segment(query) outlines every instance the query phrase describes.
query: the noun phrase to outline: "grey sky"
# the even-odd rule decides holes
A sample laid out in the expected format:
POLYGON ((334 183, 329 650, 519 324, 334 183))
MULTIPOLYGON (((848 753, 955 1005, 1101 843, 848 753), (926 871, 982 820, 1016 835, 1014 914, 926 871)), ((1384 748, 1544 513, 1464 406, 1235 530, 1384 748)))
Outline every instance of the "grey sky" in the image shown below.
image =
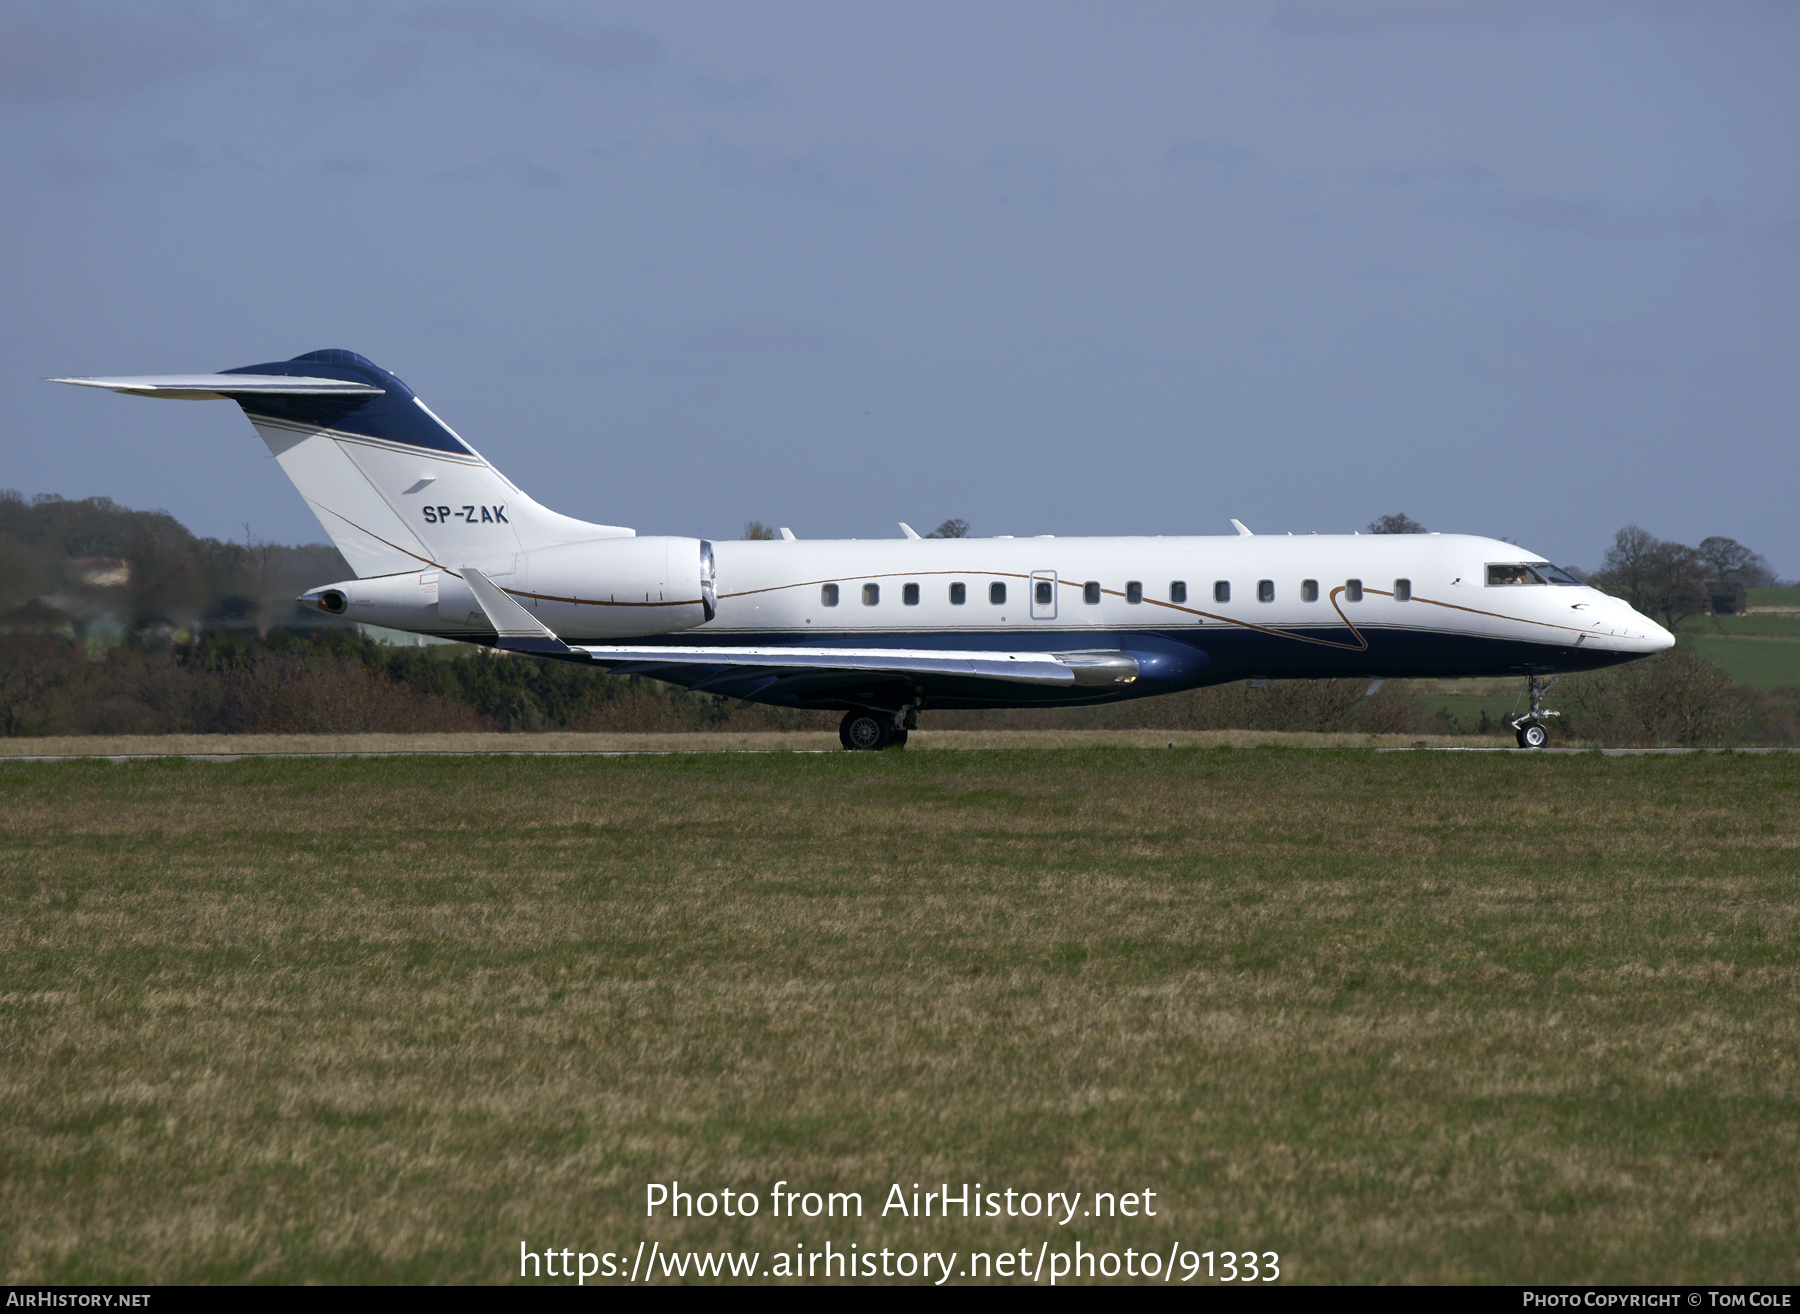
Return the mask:
POLYGON ((813 536, 882 537, 961 515, 980 533, 1218 533, 1236 515, 1259 532, 1347 531, 1399 509, 1435 528, 1506 535, 1563 562, 1592 565, 1624 522, 1687 541, 1727 533, 1800 575, 1796 402, 1800 400, 1800 9, 1790 4, 1511 0, 1294 0, 1265 4, 633 4, 11 3, 0 9, 0 139, 6 182, 0 485, 167 508, 201 533, 316 542, 323 534, 233 406, 142 401, 43 385, 44 375, 207 371, 346 346, 392 369, 520 485, 557 510, 648 531, 736 536, 751 516, 813 536))

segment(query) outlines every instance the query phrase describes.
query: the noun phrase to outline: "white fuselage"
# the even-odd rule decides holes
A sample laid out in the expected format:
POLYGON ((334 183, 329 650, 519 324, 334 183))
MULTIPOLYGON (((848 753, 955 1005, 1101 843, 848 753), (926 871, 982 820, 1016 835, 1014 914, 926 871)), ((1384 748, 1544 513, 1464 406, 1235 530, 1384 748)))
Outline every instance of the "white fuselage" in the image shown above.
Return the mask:
MULTIPOLYGON (((539 562, 533 553, 508 554, 496 582, 567 643, 614 642, 629 634, 641 645, 817 647, 1041 651, 1121 650, 1145 655, 1144 679, 1104 697, 1134 696, 1245 677, 1446 676, 1547 672, 1604 666, 1669 647, 1671 635, 1620 600, 1580 585, 1490 583, 1490 566, 1543 561, 1509 543, 1461 534, 1402 535, 725 541, 712 545, 718 611, 703 621, 696 585, 670 578, 623 597, 603 577, 571 578, 583 559, 576 547, 539 562)), ((486 629, 479 614, 437 603, 438 591, 459 583, 448 570, 346 582, 350 617, 393 628, 479 640, 486 629)), ((674 577, 699 540, 638 540, 674 577)))

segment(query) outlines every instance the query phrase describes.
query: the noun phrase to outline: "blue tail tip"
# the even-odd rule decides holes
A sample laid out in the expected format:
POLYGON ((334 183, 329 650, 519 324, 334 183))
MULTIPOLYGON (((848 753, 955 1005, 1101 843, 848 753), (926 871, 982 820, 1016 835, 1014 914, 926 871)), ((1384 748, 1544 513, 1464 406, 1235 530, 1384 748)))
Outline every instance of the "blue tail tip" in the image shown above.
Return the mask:
POLYGON ((380 369, 373 362, 356 352, 344 349, 323 349, 306 353, 292 358, 293 362, 311 362, 321 364, 356 367, 371 369, 380 369))

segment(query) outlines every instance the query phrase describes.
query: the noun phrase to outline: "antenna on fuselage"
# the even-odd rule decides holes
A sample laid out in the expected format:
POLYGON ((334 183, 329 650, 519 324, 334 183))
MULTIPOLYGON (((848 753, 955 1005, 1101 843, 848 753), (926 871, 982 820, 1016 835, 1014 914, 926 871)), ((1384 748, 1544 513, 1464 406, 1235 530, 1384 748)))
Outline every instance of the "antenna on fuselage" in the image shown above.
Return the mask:
POLYGON ((1255 536, 1239 519, 1233 518, 1229 521, 1234 527, 1239 536, 1255 536))

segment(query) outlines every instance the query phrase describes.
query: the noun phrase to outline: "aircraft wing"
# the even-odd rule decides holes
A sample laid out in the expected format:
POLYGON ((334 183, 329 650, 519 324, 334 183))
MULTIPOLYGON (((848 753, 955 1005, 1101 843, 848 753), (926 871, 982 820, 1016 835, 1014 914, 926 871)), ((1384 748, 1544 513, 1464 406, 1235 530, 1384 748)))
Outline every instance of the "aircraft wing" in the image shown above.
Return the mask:
POLYGON ((1063 653, 917 649, 683 646, 646 646, 577 646, 571 649, 619 673, 651 676, 688 684, 680 675, 695 668, 710 668, 711 673, 689 687, 723 682, 751 674, 767 674, 777 678, 828 673, 970 676, 1021 683, 1065 686, 1130 682, 1139 673, 1137 660, 1119 651, 1063 653))
POLYGON ((961 677, 1055 686, 1104 685, 1134 682, 1140 667, 1134 656, 1117 650, 1067 652, 801 647, 740 647, 701 645, 568 645, 477 568, 465 566, 460 573, 496 631, 497 645, 504 650, 595 662, 618 673, 650 676, 693 689, 733 693, 747 698, 780 683, 787 689, 803 685, 815 693, 847 677, 854 680, 883 675, 910 677, 961 677))

